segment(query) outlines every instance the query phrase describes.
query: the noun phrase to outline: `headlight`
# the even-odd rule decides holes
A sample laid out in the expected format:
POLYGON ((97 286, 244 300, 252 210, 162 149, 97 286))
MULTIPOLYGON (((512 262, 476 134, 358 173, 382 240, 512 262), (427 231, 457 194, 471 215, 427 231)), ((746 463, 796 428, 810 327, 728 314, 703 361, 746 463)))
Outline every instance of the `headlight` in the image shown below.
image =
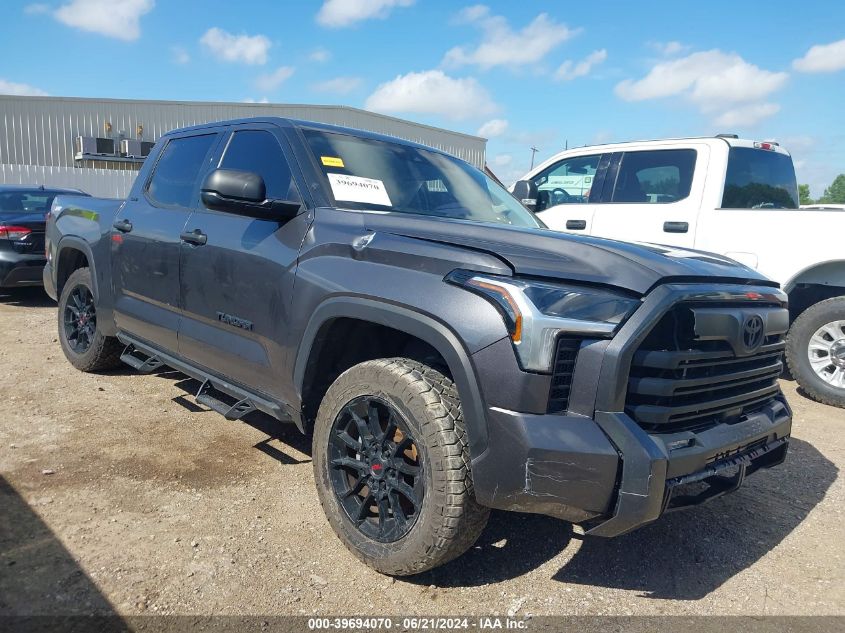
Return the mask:
POLYGON ((555 341, 560 333, 564 333, 603 338, 610 337, 621 324, 640 304, 640 300, 611 290, 476 274, 472 271, 456 270, 446 276, 445 280, 478 294, 494 304, 503 317, 523 369, 530 371, 551 372, 555 341))

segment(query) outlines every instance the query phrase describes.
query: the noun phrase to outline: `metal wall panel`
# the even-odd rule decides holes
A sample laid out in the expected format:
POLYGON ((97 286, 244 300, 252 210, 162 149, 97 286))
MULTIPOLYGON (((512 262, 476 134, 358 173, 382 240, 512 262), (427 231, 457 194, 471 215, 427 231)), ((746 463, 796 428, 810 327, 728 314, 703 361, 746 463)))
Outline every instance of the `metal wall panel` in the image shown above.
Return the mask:
POLYGON ((106 169, 59 167, 52 167, 36 165, 18 165, 0 164, 0 183, 5 184, 44 185, 48 187, 67 187, 79 189, 98 197, 126 198, 134 182, 137 172, 127 171, 117 171, 106 169))
MULTIPOLYGON (((61 97, 25 97, 0 95, 0 164, 74 168, 73 143, 76 136, 105 136, 135 138, 138 124, 143 126, 142 140, 154 141, 171 129, 220 120, 259 116, 279 116, 337 124, 381 133, 425 144, 446 151, 479 167, 484 167, 486 139, 343 106, 331 106, 145 101, 67 98, 61 97), (106 135, 104 127, 107 122, 112 124, 112 132, 106 135)), ((109 170, 135 170, 137 166, 113 161, 92 163, 86 161, 83 166, 109 170)))

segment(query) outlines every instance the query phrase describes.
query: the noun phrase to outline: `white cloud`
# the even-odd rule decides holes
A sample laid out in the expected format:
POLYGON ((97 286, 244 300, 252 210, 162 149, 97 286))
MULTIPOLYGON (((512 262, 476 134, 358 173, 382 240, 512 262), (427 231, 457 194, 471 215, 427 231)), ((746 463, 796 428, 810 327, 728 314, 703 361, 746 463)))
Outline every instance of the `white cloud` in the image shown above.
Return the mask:
POLYGON ((272 44, 268 37, 261 35, 235 35, 217 27, 212 27, 201 37, 200 41, 214 56, 223 61, 232 62, 239 62, 252 65, 261 65, 266 63, 268 56, 268 52, 272 44))
POLYGON ((455 120, 465 119, 492 114, 498 108, 487 91, 473 78, 452 78, 440 70, 429 70, 399 75, 393 80, 379 85, 366 101, 365 107, 370 110, 385 112, 401 112, 438 115, 455 120))
POLYGON ((318 23, 325 27, 338 28, 347 27, 364 20, 376 18, 381 19, 386 18, 394 7, 407 7, 412 5, 415 0, 325 0, 316 17, 318 23))
POLYGON ((288 66, 282 66, 270 73, 261 75, 255 80, 255 84, 258 89, 263 92, 272 92, 276 90, 288 79, 295 73, 295 68, 288 66))
POLYGON ((764 102, 770 95, 782 87, 788 78, 788 73, 768 71, 746 61, 735 53, 726 53, 716 49, 708 51, 695 53, 688 56, 658 63, 642 79, 636 80, 627 79, 617 84, 615 91, 618 96, 627 101, 638 101, 671 97, 682 97, 697 106, 702 113, 716 117, 715 124, 749 125, 775 113, 778 105, 764 102))
POLYGON ((803 57, 794 60, 792 65, 794 69, 800 72, 813 73, 835 72, 845 69, 845 39, 828 44, 812 46, 803 57))
MULTIPOLYGON (((155 0, 72 0, 60 6, 53 13, 54 18, 68 26, 110 37, 127 41, 137 40, 141 35, 140 18, 154 8, 155 0)), ((29 10, 39 12, 44 5, 30 5, 29 10)))
POLYGON ((492 138, 500 136, 505 133, 508 127, 508 121, 503 119, 491 119, 480 126, 477 132, 477 135, 487 138, 492 138))
POLYGON ((267 97, 263 97, 259 99, 251 98, 247 98, 243 100, 243 103, 254 104, 267 104, 269 103, 269 99, 267 97))
POLYGON ((492 160, 493 165, 497 167, 505 167, 511 164, 513 160, 512 155, 508 154, 500 154, 495 156, 492 160))
POLYGON ((308 59, 315 62, 319 63, 323 63, 328 61, 331 57, 331 51, 321 47, 314 50, 308 55, 308 59))
POLYGON ((189 63, 191 59, 190 55, 185 48, 178 46, 174 46, 171 48, 172 58, 173 62, 179 65, 184 65, 189 63))
POLYGON ((27 84, 8 81, 0 78, 0 94, 20 96, 47 96, 48 93, 36 87, 27 84))
POLYGON ((347 76, 343 76, 316 83, 311 86, 314 91, 345 95, 357 90, 363 83, 363 79, 359 77, 347 76))
POLYGON ((725 111, 714 120, 714 125, 730 130, 735 128, 755 125, 764 119, 769 117, 780 111, 781 107, 779 104, 771 103, 760 103, 747 105, 725 111))
POLYGON ((653 41, 648 43, 648 46, 662 55, 666 57, 672 57, 690 50, 690 46, 677 41, 661 42, 653 41))
POLYGON ((591 53, 581 61, 577 62, 570 60, 565 61, 557 70, 555 74, 557 80, 567 81, 588 75, 594 66, 603 63, 607 57, 607 53, 606 49, 601 49, 591 53))
POLYGON ((514 31, 504 17, 490 14, 489 8, 484 5, 477 5, 467 8, 458 14, 458 20, 475 25, 483 31, 482 41, 475 48, 464 46, 454 47, 445 54, 443 64, 457 66, 474 64, 484 69, 500 66, 513 67, 539 62, 551 51, 563 42, 574 36, 579 31, 570 29, 564 24, 556 22, 545 13, 541 13, 519 31, 514 31))

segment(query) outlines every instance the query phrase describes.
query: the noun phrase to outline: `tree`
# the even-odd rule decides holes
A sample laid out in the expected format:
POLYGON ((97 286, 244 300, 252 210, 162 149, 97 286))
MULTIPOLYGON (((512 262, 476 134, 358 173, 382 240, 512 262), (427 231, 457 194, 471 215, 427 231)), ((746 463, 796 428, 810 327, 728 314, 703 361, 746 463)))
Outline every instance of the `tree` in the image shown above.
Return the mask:
POLYGON ((808 205, 813 204, 813 200, 810 196, 810 190, 808 184, 801 184, 798 186, 799 196, 799 205, 808 205))
POLYGON ((825 191, 819 202, 835 204, 845 204, 845 174, 839 174, 825 191))

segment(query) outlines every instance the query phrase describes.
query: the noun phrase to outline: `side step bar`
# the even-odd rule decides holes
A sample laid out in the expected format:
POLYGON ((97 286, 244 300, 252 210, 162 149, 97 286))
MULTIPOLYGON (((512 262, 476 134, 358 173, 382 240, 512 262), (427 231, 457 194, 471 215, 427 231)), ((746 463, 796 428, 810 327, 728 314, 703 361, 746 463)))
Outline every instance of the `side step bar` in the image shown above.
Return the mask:
POLYGON ((283 422, 294 422, 304 434, 304 426, 300 415, 288 405, 251 392, 159 350, 120 331, 116 337, 127 346, 121 357, 122 361, 141 372, 150 373, 163 366, 167 366, 203 383, 195 397, 196 401, 223 415, 226 419, 233 420, 240 419, 252 411, 259 410, 283 422))
POLYGON ((195 397, 197 403, 204 405, 221 414, 228 420, 238 420, 256 409, 256 407, 249 398, 243 398, 230 405, 226 403, 224 399, 229 395, 215 387, 210 380, 206 379, 202 384, 195 397))
POLYGON ((157 355, 148 356, 142 352, 139 352, 133 344, 128 344, 121 355, 120 360, 133 368, 140 373, 147 374, 153 373, 163 366, 164 364, 157 355))

